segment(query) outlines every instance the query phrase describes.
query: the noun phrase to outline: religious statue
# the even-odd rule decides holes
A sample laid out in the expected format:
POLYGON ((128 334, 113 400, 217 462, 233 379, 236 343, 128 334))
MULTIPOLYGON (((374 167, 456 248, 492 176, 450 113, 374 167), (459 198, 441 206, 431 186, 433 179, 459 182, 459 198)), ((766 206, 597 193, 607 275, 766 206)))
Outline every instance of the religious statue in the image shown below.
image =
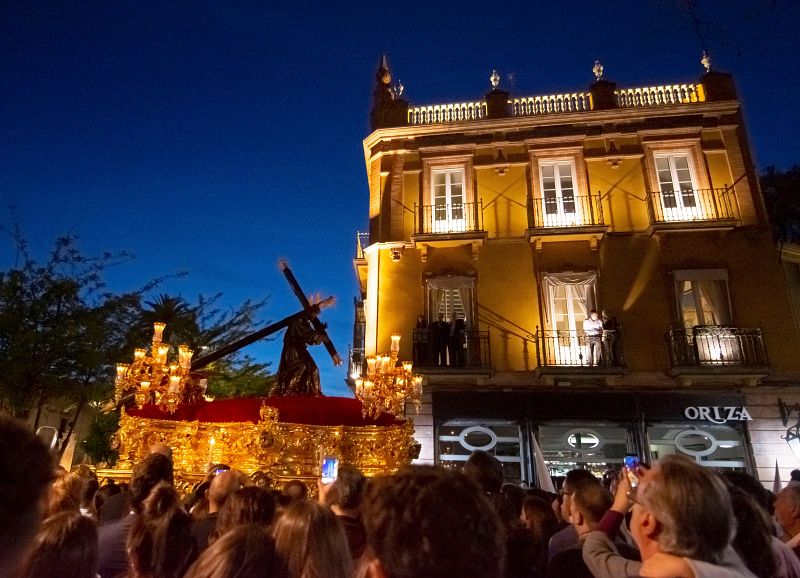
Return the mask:
POLYGON ((319 331, 314 328, 307 316, 302 316, 295 319, 289 324, 284 337, 284 344, 279 364, 275 385, 270 396, 321 396, 320 378, 317 366, 307 349, 307 345, 316 345, 322 343, 324 339, 324 331, 319 331))

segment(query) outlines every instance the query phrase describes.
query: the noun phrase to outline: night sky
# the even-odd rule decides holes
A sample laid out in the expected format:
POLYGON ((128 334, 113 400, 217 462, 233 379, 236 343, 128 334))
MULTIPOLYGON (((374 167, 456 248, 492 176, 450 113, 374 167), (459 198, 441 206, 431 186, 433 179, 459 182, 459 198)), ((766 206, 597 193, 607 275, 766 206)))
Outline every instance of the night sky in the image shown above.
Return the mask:
MULTIPOLYGON (((167 283, 158 292, 181 294, 193 303, 196 295, 222 293, 228 306, 270 295, 265 320, 277 320, 300 309, 276 263, 285 256, 306 291, 336 296, 337 307, 322 314, 343 357, 352 341, 355 231, 366 229, 368 193, 362 146, 368 127, 374 71, 383 52, 412 105, 480 99, 488 91, 491 69, 501 72, 501 87, 518 97, 589 89, 594 59, 603 61, 606 77, 621 88, 696 81, 702 73, 700 54, 707 47, 716 70, 733 73, 744 107, 758 167, 788 168, 800 162, 798 147, 800 74, 797 27, 800 22, 800 2, 789 0, 557 2, 234 2, 47 2, 6 0, 0 4, 0 224, 6 231, 19 222, 35 253, 42 257, 59 234, 76 233, 84 253, 131 251, 137 259, 109 271, 110 287, 124 292, 155 277, 187 270, 187 277, 167 283)), ((345 394, 345 367, 335 369, 323 348, 314 349, 327 395, 345 394)), ((280 338, 248 351, 277 368, 280 338)), ((0 230, 0 269, 13 266, 14 246, 8 234, 0 230)))

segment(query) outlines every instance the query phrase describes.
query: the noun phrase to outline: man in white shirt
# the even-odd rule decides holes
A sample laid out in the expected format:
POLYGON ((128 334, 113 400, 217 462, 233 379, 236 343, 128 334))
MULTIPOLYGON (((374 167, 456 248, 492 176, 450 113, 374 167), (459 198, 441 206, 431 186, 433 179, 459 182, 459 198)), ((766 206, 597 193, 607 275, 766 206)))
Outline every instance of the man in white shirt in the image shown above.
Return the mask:
POLYGON ((602 345, 603 323, 600 319, 596 309, 592 309, 588 317, 583 323, 583 328, 587 343, 588 363, 589 366, 599 366, 602 356, 602 345))

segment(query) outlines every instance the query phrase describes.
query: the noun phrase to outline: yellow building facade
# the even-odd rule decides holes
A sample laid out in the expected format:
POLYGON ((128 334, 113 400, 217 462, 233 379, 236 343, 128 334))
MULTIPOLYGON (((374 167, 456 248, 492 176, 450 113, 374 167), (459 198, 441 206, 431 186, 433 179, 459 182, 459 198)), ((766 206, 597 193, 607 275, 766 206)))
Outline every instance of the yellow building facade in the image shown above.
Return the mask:
POLYGON ((619 466, 626 453, 638 453, 646 460, 681 452, 712 468, 746 470, 771 484, 777 466, 784 481, 799 462, 788 439, 797 402, 800 335, 791 315, 792 306, 786 280, 769 226, 732 77, 708 69, 697 83, 623 88, 602 78, 602 66, 595 66, 596 82, 582 92, 517 98, 502 90, 499 75, 492 74, 490 90, 481 101, 413 107, 392 84, 385 58, 377 72, 371 134, 363 142, 368 188, 369 233, 359 234, 355 266, 361 290, 352 373, 362 372, 364 357, 388 351, 392 333, 402 333, 400 359, 412 359, 425 380, 422 413, 413 415, 422 460, 456 468, 475 449, 486 449, 501 458, 509 481, 534 484, 546 468, 555 477, 578 465, 599 472, 619 466))

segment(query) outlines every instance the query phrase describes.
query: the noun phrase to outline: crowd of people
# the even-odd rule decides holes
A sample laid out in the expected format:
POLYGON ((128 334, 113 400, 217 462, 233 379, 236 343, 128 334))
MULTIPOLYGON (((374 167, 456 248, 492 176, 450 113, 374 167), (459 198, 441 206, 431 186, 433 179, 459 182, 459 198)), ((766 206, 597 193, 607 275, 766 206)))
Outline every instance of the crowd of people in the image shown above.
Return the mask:
POLYGON ((133 470, 129 484, 99 483, 88 468, 71 473, 55 468, 50 453, 29 430, 11 420, 0 417, 0 577, 139 578, 422 578, 445 577, 516 578, 610 578, 634 576, 673 578, 800 578, 800 483, 793 482, 775 497, 747 473, 718 474, 682 456, 664 456, 649 467, 598 479, 584 468, 568 471, 558 494, 504 483, 502 463, 484 451, 473 452, 461 471, 430 466, 409 466, 392 475, 367 478, 353 466, 342 465, 336 480, 311 490, 299 479, 288 483, 279 491, 257 485, 248 477, 220 463, 211 466, 205 479, 182 497, 174 485, 170 448, 158 444, 133 470))

